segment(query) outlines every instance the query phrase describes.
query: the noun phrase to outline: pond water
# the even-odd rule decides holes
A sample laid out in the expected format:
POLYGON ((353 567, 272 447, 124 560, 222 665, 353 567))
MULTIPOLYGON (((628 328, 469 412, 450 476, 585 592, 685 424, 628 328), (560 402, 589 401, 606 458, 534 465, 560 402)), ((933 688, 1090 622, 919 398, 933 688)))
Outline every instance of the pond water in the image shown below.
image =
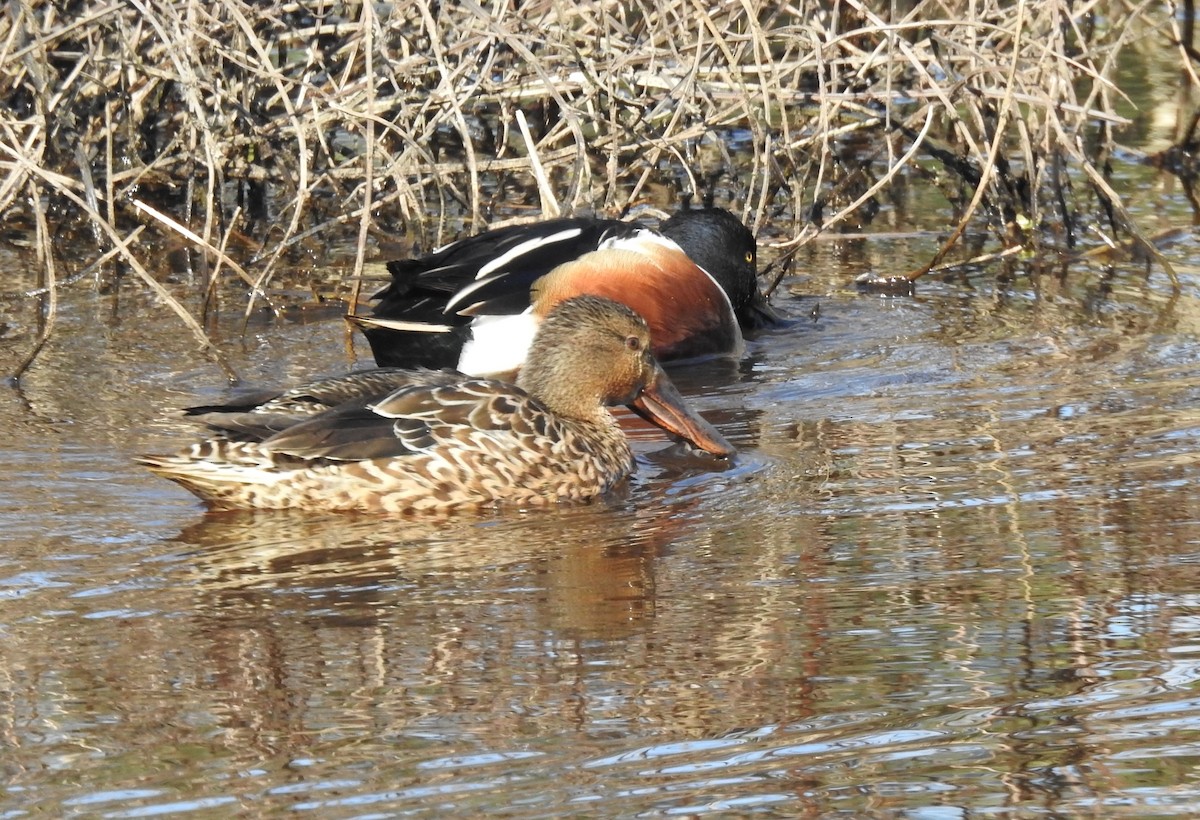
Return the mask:
MULTIPOLYGON (((773 298, 792 324, 754 339, 744 360, 676 369, 677 384, 741 451, 731 469, 707 473, 670 456, 657 432, 630 421, 641 469, 626 493, 591 506, 420 522, 356 515, 207 514, 192 496, 133 465, 132 455, 169 449, 193 434, 171 409, 220 399, 231 391, 166 310, 132 286, 115 299, 81 286, 63 292, 55 337, 18 389, 0 391, 0 442, 5 462, 0 526, 0 816, 262 815, 304 810, 331 817, 777 814, 781 816, 1193 816, 1200 812, 1200 464, 1200 270, 1195 236, 1168 248, 1183 285, 1176 297, 1161 270, 1076 265, 1056 275, 997 284, 993 270, 922 283, 914 297, 862 295, 849 284, 862 270, 903 271, 929 255, 937 236, 907 229, 890 238, 819 240, 773 298)), ((349 353, 343 324, 331 313, 322 322, 258 324, 222 346, 249 386, 280 385, 366 363, 364 345, 349 353)), ((1163 194, 1141 212, 1164 226, 1190 222, 1183 200, 1163 194)), ((27 350, 27 335, 0 335, 6 369, 27 350)))
MULTIPOLYGON (((118 309, 87 287, 65 292, 55 338, 19 389, 0 392, 0 431, 7 469, 0 504, 0 805, 4 816, 220 816, 306 809, 334 817, 504 813, 516 816, 763 813, 785 816, 1193 815, 1200 811, 1200 465, 1200 307, 1194 238, 1172 247, 1184 293, 1173 299, 1165 276, 1140 269, 1087 269, 999 286, 989 274, 923 284, 913 298, 870 297, 847 286, 858 269, 903 267, 929 248, 914 239, 818 241, 774 299, 794 323, 754 340, 744 361, 676 370, 678 384, 742 451, 731 470, 705 473, 662 454, 663 439, 631 421, 642 467, 629 491, 600 505, 422 523, 367 516, 207 514, 190 495, 132 465, 131 455, 170 447, 192 434, 170 409, 227 395, 220 373, 149 297, 127 291, 118 309)), ((340 321, 260 326, 225 348, 249 384, 283 384, 352 365, 340 321)))

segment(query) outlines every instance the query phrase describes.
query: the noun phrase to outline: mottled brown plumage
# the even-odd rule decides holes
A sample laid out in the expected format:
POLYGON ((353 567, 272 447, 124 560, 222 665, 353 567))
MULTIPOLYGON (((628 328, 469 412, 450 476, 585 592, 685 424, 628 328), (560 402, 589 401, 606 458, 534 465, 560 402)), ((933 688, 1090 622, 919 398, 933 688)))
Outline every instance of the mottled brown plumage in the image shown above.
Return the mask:
POLYGON ((205 408, 204 420, 218 428, 218 434, 173 456, 146 456, 141 462, 216 506, 402 512, 438 511, 503 502, 524 505, 587 500, 610 491, 630 474, 634 465, 627 439, 605 406, 625 403, 645 418, 712 453, 728 457, 734 450, 715 429, 688 409, 651 354, 647 324, 634 312, 610 300, 589 296, 564 300, 542 322, 517 385, 444 371, 368 371, 296 390, 255 407, 234 407, 238 412, 222 421, 218 408, 205 408), (311 394, 337 396, 345 402, 305 419, 311 394))

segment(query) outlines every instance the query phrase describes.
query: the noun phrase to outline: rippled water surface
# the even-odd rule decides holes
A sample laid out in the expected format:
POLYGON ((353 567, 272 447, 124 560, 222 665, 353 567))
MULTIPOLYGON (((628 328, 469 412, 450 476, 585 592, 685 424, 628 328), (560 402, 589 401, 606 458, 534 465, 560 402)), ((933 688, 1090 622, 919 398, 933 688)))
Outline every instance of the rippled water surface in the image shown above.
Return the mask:
MULTIPOLYGON (((774 298, 793 324, 752 341, 745 361, 676 370, 677 383, 742 451, 731 470, 707 473, 660 451, 666 442, 630 421, 642 466, 629 491, 600 505, 422 523, 364 516, 206 514, 189 494, 136 468, 130 456, 174 446, 191 432, 169 409, 228 395, 219 370, 197 354, 174 320, 148 297, 126 292, 118 310, 87 286, 64 293, 55 337, 20 389, 0 391, 0 439, 5 461, 0 527, 0 814, 56 816, 251 815, 308 809, 329 817, 764 813, 785 816, 1186 816, 1200 813, 1200 465, 1200 310, 1196 239, 1183 238, 1169 250, 1184 285, 1175 299, 1160 271, 1076 266, 1065 275, 997 285, 992 272, 924 284, 913 298, 861 295, 847 284, 862 269, 902 268, 929 249, 910 240, 819 241, 774 298)), ((283 384, 350 366, 340 321, 260 326, 225 348, 250 385, 283 384)), ((0 340, 9 364, 28 347, 16 332, 0 340)))

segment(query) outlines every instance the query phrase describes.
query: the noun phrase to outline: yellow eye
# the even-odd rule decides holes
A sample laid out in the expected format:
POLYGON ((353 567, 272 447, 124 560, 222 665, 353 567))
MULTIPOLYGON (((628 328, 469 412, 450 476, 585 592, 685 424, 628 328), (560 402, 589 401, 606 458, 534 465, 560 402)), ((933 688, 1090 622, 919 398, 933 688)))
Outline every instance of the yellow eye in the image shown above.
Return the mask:
POLYGON ((747 264, 752 264, 755 260, 755 251, 748 251, 745 256, 745 260, 747 264))

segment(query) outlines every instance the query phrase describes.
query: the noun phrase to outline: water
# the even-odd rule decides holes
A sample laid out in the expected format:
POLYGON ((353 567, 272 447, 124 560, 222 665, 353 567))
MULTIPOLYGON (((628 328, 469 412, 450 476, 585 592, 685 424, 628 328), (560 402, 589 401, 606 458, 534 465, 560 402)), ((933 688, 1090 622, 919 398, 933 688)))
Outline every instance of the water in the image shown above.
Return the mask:
MULTIPOLYGON (((795 323, 752 341, 744 362, 676 371, 678 384, 742 451, 737 466, 711 474, 657 452, 665 444, 652 429, 633 427, 641 472, 627 493, 595 505, 422 523, 352 515, 206 514, 190 495, 132 465, 131 455, 173 446, 190 432, 168 409, 225 395, 219 370, 197 354, 165 310, 130 292, 115 313, 86 287, 64 293, 60 330, 19 391, 0 393, 6 480, 0 500, 0 810, 7 816, 261 815, 303 810, 330 817, 776 814, 780 816, 1189 816, 1200 812, 1200 502, 1195 492, 1200 360, 1195 239, 1173 249, 1185 287, 1175 300, 1161 274, 1074 268, 1066 280, 927 282, 912 299, 864 296, 844 286, 859 268, 924 252, 904 243, 819 242, 775 300, 795 323)), ((260 326, 223 348, 253 384, 283 384, 353 365, 338 321, 260 326)))

